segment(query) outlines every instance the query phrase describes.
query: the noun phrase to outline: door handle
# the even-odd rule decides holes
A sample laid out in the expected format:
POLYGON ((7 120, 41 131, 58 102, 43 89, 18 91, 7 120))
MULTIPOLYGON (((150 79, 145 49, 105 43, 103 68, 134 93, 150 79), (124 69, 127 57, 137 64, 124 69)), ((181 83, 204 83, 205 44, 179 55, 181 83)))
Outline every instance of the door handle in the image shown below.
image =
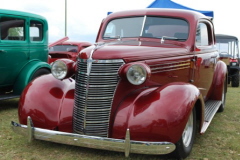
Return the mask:
POLYGON ((7 52, 4 50, 0 50, 0 54, 1 53, 7 52))

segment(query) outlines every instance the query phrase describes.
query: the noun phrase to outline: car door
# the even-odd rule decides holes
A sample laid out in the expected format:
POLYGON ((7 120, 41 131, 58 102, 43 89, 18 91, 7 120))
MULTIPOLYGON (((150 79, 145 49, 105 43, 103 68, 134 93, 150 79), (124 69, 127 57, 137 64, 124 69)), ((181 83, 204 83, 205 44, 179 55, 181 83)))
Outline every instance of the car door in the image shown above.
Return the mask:
POLYGON ((48 58, 48 39, 47 35, 48 27, 46 22, 42 20, 36 18, 30 17, 32 18, 29 18, 30 23, 29 30, 29 38, 30 36, 29 42, 29 49, 30 59, 33 60, 38 60, 42 61, 47 62, 48 58))
POLYGON ((195 48, 196 46, 195 53, 196 67, 194 75, 195 76, 194 83, 200 90, 204 98, 207 99, 207 96, 213 80, 213 76, 216 64, 218 57, 218 53, 214 44, 214 42, 213 27, 211 23, 207 21, 200 21, 198 24, 196 35, 195 48))
POLYGON ((21 17, 17 16, 0 15, 0 32, 1 36, 0 43, 0 74, 1 72, 0 81, 0 86, 9 86, 13 85, 20 71, 27 62, 29 58, 29 48, 28 43, 26 37, 26 19, 21 17))

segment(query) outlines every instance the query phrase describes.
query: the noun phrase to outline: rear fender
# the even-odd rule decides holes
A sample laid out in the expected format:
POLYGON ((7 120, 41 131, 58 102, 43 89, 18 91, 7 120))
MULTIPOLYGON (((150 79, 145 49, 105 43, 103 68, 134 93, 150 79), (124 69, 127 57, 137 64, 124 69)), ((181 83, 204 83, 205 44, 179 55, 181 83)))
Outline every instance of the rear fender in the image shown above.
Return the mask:
POLYGON ((62 131, 68 132, 72 132, 72 120, 74 92, 75 81, 72 79, 66 79, 61 81, 56 79, 50 74, 48 74, 37 78, 28 84, 24 90, 20 98, 18 110, 19 116, 19 122, 22 124, 27 124, 27 117, 30 115, 36 128, 37 127, 48 129, 60 130, 64 128, 62 131))
POLYGON ((133 95, 128 96, 119 106, 117 111, 115 115, 115 119, 113 124, 112 137, 115 138, 124 138, 127 129, 131 130, 130 131, 131 140, 154 141, 167 141, 175 143, 179 140, 185 127, 187 121, 192 109, 199 98, 200 94, 199 90, 194 86, 190 84, 186 83, 171 83, 171 84, 157 88, 149 88, 133 95))
POLYGON ((35 72, 36 71, 41 68, 45 68, 49 69, 50 72, 50 65, 48 63, 40 61, 32 61, 30 62, 24 66, 24 67, 19 74, 15 83, 13 89, 14 94, 21 94, 21 93, 26 85, 32 80, 32 77, 35 72))
POLYGON ((226 90, 225 90, 227 93, 227 88, 226 86, 227 84, 224 85, 224 82, 227 82, 227 79, 228 73, 226 64, 222 61, 218 61, 218 62, 215 69, 213 81, 211 88, 212 86, 212 91, 210 97, 211 100, 222 100, 222 95, 223 87, 226 87, 226 90))

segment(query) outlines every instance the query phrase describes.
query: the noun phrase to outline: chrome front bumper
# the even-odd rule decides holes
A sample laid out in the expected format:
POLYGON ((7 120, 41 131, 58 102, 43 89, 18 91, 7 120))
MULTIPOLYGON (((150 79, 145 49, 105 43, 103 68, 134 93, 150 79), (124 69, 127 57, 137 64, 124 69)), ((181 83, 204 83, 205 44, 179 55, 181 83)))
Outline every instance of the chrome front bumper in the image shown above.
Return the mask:
POLYGON ((13 122, 11 123, 13 131, 17 133, 28 137, 28 141, 30 142, 34 139, 36 139, 53 142, 71 145, 91 148, 107 150, 122 152, 124 152, 126 157, 128 157, 129 153, 146 154, 151 154, 155 155, 166 154, 170 153, 175 150, 175 144, 168 142, 154 142, 138 141, 130 140, 130 133, 129 128, 126 132, 126 136, 125 139, 103 138, 105 137, 90 136, 63 132, 44 129, 34 127, 32 121, 30 117, 28 117, 28 121, 27 125, 17 124, 19 123, 13 122))

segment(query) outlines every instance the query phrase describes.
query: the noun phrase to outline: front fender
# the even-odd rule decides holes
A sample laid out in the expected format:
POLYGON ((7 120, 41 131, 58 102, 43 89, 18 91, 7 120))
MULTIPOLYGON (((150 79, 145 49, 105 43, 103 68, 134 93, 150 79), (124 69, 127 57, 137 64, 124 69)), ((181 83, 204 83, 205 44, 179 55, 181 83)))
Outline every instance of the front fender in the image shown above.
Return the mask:
POLYGON ((61 81, 54 78, 51 73, 37 78, 28 84, 24 90, 20 98, 18 110, 19 118, 19 122, 22 124, 27 124, 27 116, 31 116, 33 123, 36 127, 48 129, 61 130, 61 131, 70 132, 72 131, 72 119, 74 96, 74 91, 75 81, 72 79, 66 79, 61 81))
POLYGON ((37 60, 33 60, 35 61, 32 61, 25 65, 24 67, 19 74, 13 88, 14 93, 17 94, 21 94, 21 93, 25 87, 32 79, 32 77, 35 71, 41 68, 46 68, 50 70, 50 65, 48 63, 37 60))
POLYGON ((113 124, 112 137, 115 138, 121 138, 125 137, 126 130, 129 129, 130 131, 130 136, 132 140, 149 141, 166 141, 176 143, 180 138, 187 122, 188 118, 195 103, 199 97, 200 93, 198 89, 194 86, 190 84, 184 83, 172 83, 165 86, 152 88, 149 88, 141 92, 127 97, 119 106, 117 111, 115 115, 115 119, 113 124))

